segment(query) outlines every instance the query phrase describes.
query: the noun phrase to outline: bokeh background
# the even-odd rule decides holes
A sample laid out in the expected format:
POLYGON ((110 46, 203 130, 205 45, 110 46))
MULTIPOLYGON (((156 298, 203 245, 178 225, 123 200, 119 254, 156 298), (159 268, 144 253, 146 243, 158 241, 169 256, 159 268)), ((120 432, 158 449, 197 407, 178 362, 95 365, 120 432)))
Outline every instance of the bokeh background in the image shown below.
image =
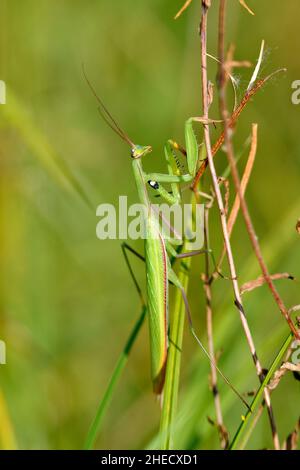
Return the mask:
MULTIPOLYGON (((81 73, 83 62, 89 77, 113 113, 137 143, 153 145, 154 151, 145 163, 147 170, 163 170, 162 145, 169 136, 183 142, 183 127, 186 117, 201 114, 200 85, 200 56, 198 31, 201 4, 197 0, 176 23, 172 18, 182 4, 182 0, 113 0, 23 0, 0 0, 0 79, 7 83, 7 104, 0 107, 1 285, 0 337, 7 345, 7 365, 0 365, 1 446, 28 449, 80 449, 114 366, 140 310, 139 303, 121 253, 120 240, 100 241, 96 238, 96 206, 103 202, 117 204, 119 195, 128 195, 130 202, 137 202, 128 149, 99 118, 96 104, 81 73)), ((247 0, 257 15, 252 17, 234 0, 229 0, 227 39, 236 45, 236 59, 256 62, 262 38, 266 41, 267 51, 261 76, 281 67, 287 67, 287 73, 279 75, 256 96, 241 117, 234 140, 236 152, 243 151, 242 168, 247 154, 244 144, 249 135, 252 121, 259 123, 259 147, 247 198, 270 271, 288 271, 299 277, 300 241, 295 226, 300 213, 300 154, 299 125, 300 107, 291 103, 291 82, 300 78, 298 37, 300 6, 298 0, 290 0, 284 7, 281 0, 259 2, 247 0)), ((150 389, 148 333, 145 324, 135 345, 126 368, 104 420, 96 446, 105 449, 132 449, 152 446, 158 430, 159 408, 150 389)), ((174 445, 180 448, 218 448, 217 431, 207 422, 207 416, 214 418, 213 401, 208 388, 209 365, 187 332, 184 342, 178 416, 178 429, 174 445)), ((213 288, 213 301, 217 348, 223 351, 220 363, 224 371, 241 391, 256 389, 257 381, 235 308, 230 283, 221 279, 213 288)), ((245 296, 245 305, 261 361, 267 368, 287 333, 287 328, 265 286, 245 296)), ((299 383, 288 374, 273 396, 275 414, 282 442, 293 429, 299 416, 299 383)), ((234 253, 242 282, 260 275, 240 219, 233 234, 234 253)), ((204 304, 197 261, 189 293, 195 323, 205 342, 204 304)), ((238 425, 243 407, 222 382, 220 386, 225 422, 232 436, 238 425)), ((249 442, 248 448, 264 448, 272 446, 267 418, 264 414, 249 442)), ((288 307, 299 303, 299 284, 280 280, 279 288, 288 307)), ((213 0, 209 20, 209 51, 216 56, 217 2, 213 0)), ((220 251, 222 238, 216 210, 211 215, 212 244, 216 254, 220 251)), ((244 91, 252 70, 238 68, 240 98, 244 91)), ((219 173, 225 168, 225 156, 221 152, 216 161, 219 173)), ((140 262, 132 260, 143 285, 144 269, 140 262)), ((217 67, 211 61, 209 75, 214 80, 217 67)), ((218 130, 212 130, 212 139, 218 138, 218 130)), ((210 183, 207 175, 205 183, 208 190, 210 183)))

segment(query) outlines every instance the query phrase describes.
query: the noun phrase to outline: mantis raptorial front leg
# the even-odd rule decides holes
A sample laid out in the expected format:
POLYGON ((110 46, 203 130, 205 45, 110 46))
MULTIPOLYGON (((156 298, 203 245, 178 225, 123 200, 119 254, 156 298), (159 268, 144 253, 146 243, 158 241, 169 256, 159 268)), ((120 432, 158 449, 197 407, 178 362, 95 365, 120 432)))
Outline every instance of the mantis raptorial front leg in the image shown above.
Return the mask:
POLYGON ((193 122, 198 122, 202 118, 192 117, 187 120, 185 124, 185 138, 186 150, 174 141, 170 140, 165 144, 164 151, 168 169, 168 174, 154 173, 145 174, 145 182, 149 183, 151 187, 157 191, 159 195, 172 204, 180 202, 180 193, 178 189, 178 184, 191 182, 196 174, 199 156, 199 147, 193 127, 193 122), (186 156, 187 162, 188 173, 182 175, 178 169, 175 160, 173 152, 178 150, 186 156), (163 187, 162 187, 160 183, 171 183, 171 194, 163 187))

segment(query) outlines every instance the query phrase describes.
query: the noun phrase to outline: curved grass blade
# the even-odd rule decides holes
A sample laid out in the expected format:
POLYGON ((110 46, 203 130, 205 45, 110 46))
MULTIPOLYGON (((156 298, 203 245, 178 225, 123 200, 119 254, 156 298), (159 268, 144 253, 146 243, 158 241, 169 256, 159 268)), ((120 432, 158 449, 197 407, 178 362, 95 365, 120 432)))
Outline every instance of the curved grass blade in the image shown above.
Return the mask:
POLYGON ((131 350, 144 321, 147 312, 147 308, 148 307, 144 306, 141 313, 139 318, 133 328, 130 334, 126 344, 119 358, 100 403, 94 419, 91 425, 84 447, 84 449, 88 450, 92 449, 98 434, 106 411, 112 399, 112 397, 127 361, 131 350))
MULTIPOLYGON (((173 426, 176 414, 178 394, 180 374, 181 355, 184 327, 184 323, 186 315, 184 301, 179 288, 176 293, 175 307, 170 331, 168 355, 165 384, 164 389, 163 405, 161 414, 160 431, 160 450, 168 450, 172 448, 172 438, 173 426)), ((178 277, 185 291, 187 291, 189 278, 187 272, 189 269, 191 262, 191 258, 187 258, 184 262, 185 269, 181 269, 178 277)))
MULTIPOLYGON (((186 315, 186 308, 182 294, 178 288, 176 294, 174 312, 170 327, 168 355, 164 392, 163 403, 161 414, 160 429, 159 433, 160 449, 165 450, 171 449, 173 444, 173 436, 175 421, 177 407, 179 384, 180 376, 181 356, 184 328, 184 323, 186 315)), ((191 264, 191 258, 186 258, 181 263, 181 268, 178 276, 181 284, 187 293, 189 281, 189 272, 191 264)), ((193 195, 190 200, 193 204, 193 216, 195 209, 193 195)), ((183 251, 187 251, 186 241, 183 246, 183 251)), ((193 224, 193 219, 189 222, 193 224)))
POLYGON ((259 403, 262 399, 264 389, 267 385, 272 377, 278 366, 281 360, 288 348, 294 336, 291 332, 287 337, 275 358, 264 380, 258 390, 250 406, 251 411, 250 409, 247 413, 242 419, 242 421, 229 447, 229 450, 235 450, 242 435, 249 421, 250 416, 251 416, 259 403))

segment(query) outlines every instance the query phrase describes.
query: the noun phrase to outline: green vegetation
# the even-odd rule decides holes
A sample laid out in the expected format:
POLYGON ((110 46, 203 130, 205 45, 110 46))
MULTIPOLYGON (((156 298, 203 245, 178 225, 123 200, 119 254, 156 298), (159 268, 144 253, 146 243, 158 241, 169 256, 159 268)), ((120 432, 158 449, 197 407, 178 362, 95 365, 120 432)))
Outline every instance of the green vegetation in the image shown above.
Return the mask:
MULTIPOLYGON (((201 114, 200 43, 197 31, 200 15, 199 2, 195 1, 176 22, 172 18, 183 3, 172 0, 135 2, 127 0, 75 0, 71 2, 0 0, 0 79, 7 83, 7 105, 0 105, 1 210, 1 284, 0 339, 7 343, 7 365, 0 365, 0 448, 45 449, 78 449, 90 446, 97 433, 95 448, 111 449, 152 448, 161 445, 160 426, 160 408, 152 393, 148 334, 146 322, 135 339, 134 325, 145 316, 122 256, 119 240, 101 241, 96 238, 96 206, 103 202, 117 203, 119 195, 126 194, 132 203, 137 201, 128 149, 99 118, 96 102, 92 99, 82 73, 82 62, 95 87, 135 141, 153 146, 154 151, 145 162, 146 171, 165 171, 162 146, 169 137, 184 143, 184 123, 187 118, 201 114)), ((266 40, 267 50, 263 61, 262 76, 282 67, 287 67, 287 74, 276 76, 247 106, 239 120, 234 142, 241 172, 245 165, 252 122, 258 122, 258 150, 246 196, 265 259, 271 273, 288 272, 299 278, 300 242, 295 226, 299 216, 299 108, 291 103, 291 82, 300 78, 296 50, 291 47, 290 36, 298 31, 299 5, 294 1, 284 11, 279 0, 252 5, 256 15, 252 16, 236 2, 232 2, 225 36, 236 44, 235 59, 256 62, 262 38, 266 40), (290 35, 281 30, 283 22, 289 25, 290 35)), ((214 402, 209 385, 210 365, 187 329, 183 334, 179 388, 171 399, 177 401, 177 414, 172 425, 173 447, 183 449, 208 449, 220 447, 218 433, 207 417, 215 420, 214 402)), ((258 389, 258 382, 233 300, 231 282, 220 277, 212 286, 212 298, 215 350, 222 353, 217 363, 239 391, 246 393, 258 389)), ((270 367, 290 332, 266 286, 244 294, 243 300, 262 367, 270 367)), ((272 394, 272 402, 281 444, 292 431, 299 417, 299 383, 289 371, 272 394)), ((232 246, 241 285, 259 276, 260 272, 240 214, 232 234, 232 246)), ((207 345, 204 290, 200 275, 204 270, 206 260, 196 258, 192 263, 188 294, 196 330, 207 345)), ((232 440, 246 411, 225 383, 218 379, 224 422, 232 440)), ((272 448, 272 438, 266 410, 246 443, 249 449, 272 448)), ((300 302, 298 279, 274 281, 288 308, 300 302)), ((210 212, 210 244, 217 258, 222 249, 222 235, 216 202, 210 212)), ((208 52, 217 56, 218 2, 212 2, 209 21, 208 52)), ((174 288, 170 287, 174 334, 182 334, 182 312, 174 288)), ((239 79, 238 96, 242 98, 253 69, 239 68, 232 71, 239 79)), ((227 171, 228 164, 223 151, 214 161, 219 175, 227 171)), ((132 260, 143 288, 145 278, 143 262, 132 260)), ((209 60, 209 79, 215 79, 218 64, 209 60)), ((218 101, 216 96, 209 115, 218 117, 218 101)), ((209 192, 212 182, 206 172, 203 190, 209 192)), ((165 407, 161 428, 168 428, 168 411, 165 407)), ((221 126, 211 130, 212 143, 218 138, 221 126)), ((222 273, 229 275, 228 264, 225 260, 222 273)), ((174 368, 178 367, 175 357, 179 350, 173 349, 174 368)), ((200 124, 197 128, 201 142, 203 132, 200 124)), ((142 243, 136 242, 134 247, 142 252, 142 243)), ((235 199, 232 185, 230 204, 235 199)))

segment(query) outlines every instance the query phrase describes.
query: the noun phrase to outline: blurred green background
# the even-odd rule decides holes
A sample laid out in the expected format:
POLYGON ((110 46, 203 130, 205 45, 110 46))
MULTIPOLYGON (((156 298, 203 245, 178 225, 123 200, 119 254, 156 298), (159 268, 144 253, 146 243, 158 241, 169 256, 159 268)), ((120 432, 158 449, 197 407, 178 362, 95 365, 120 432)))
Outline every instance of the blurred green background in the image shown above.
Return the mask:
MULTIPOLYGON (((124 262, 118 240, 102 241, 96 239, 96 206, 102 202, 117 203, 119 195, 128 195, 130 202, 137 202, 128 149, 99 118, 96 104, 82 75, 82 62, 89 77, 113 113, 137 143, 153 145, 154 149, 146 164, 147 170, 163 170, 163 143, 170 137, 183 142, 184 119, 201 113, 200 86, 200 54, 198 32, 201 3, 197 0, 176 23, 173 19, 183 0, 84 0, 8 0, 0 0, 0 79, 7 83, 7 105, 0 106, 1 270, 0 337, 7 345, 7 364, 0 366, 0 400, 6 406, 18 447, 25 449, 82 449, 89 426, 118 356, 139 313, 139 302, 124 262), (91 202, 92 210, 70 187, 68 174, 69 170, 91 202)), ((238 152, 250 133, 251 122, 259 123, 259 147, 247 197, 256 228, 271 272, 288 271, 299 277, 300 241, 294 227, 300 214, 300 152, 299 125, 300 107, 291 104, 291 82, 300 78, 298 39, 300 5, 297 0, 290 0, 284 9, 280 0, 258 2, 247 0, 257 15, 252 17, 234 0, 228 2, 227 39, 236 44, 235 59, 256 62, 262 38, 267 42, 267 53, 263 66, 262 76, 280 67, 287 67, 287 73, 279 75, 260 92, 242 114, 234 141, 238 152)), ((150 383, 148 333, 145 324, 105 419, 97 443, 98 448, 127 449, 149 447, 158 430, 159 407, 153 396, 150 383)), ((184 448, 218 448, 217 432, 207 421, 208 415, 214 418, 213 401, 208 388, 209 365, 187 332, 185 336, 175 447, 184 448)), ((257 380, 241 328, 228 281, 220 280, 213 287, 213 301, 217 348, 223 350, 220 366, 242 392, 257 387, 257 380)), ((260 359, 265 367, 269 365, 287 333, 287 328, 265 286, 253 293, 245 294, 245 304, 260 359)), ((282 441, 292 431, 299 416, 299 384, 288 374, 273 395, 274 409, 282 441)), ((234 252, 242 283, 258 275, 259 270, 251 252, 246 233, 240 218, 233 234, 234 252)), ((199 276, 199 263, 196 267, 189 294, 196 325, 205 341, 203 292, 199 276)), ((224 384, 220 383, 225 422, 232 436, 238 425, 243 408, 224 384)), ((272 446, 267 417, 263 415, 249 443, 249 448, 263 448, 272 446)), ((281 280, 278 286, 288 307, 299 303, 299 284, 281 280)), ((216 55, 218 1, 213 1, 209 17, 209 53, 216 55)), ((212 244, 217 255, 221 247, 220 225, 215 209, 211 219, 212 244)), ((239 97, 243 95, 252 70, 239 69, 234 72, 240 76, 239 97)), ((13 445, 13 439, 3 418, 1 447, 13 445)), ((221 152, 216 160, 219 173, 225 166, 225 156, 221 152)), ((132 261, 143 283, 144 269, 140 262, 132 261)), ((215 80, 216 66, 210 61, 209 78, 215 80)), ((220 132, 212 129, 212 140, 216 139, 220 132)), ((248 152, 244 151, 241 170, 248 152)), ((207 175, 206 190, 211 185, 207 175)))

